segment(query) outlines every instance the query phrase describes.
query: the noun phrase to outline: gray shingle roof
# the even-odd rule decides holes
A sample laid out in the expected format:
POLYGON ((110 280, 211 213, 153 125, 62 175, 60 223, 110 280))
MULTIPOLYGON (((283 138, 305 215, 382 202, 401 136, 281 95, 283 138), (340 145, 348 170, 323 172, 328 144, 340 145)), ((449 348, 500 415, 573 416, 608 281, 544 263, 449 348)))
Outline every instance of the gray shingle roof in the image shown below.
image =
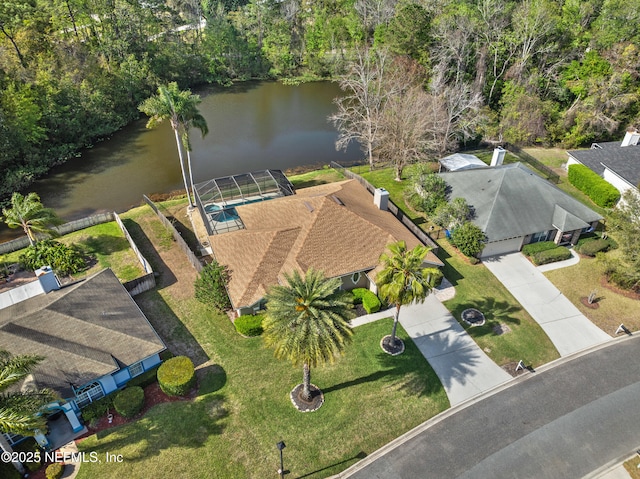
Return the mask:
POLYGON ((81 386, 102 376, 144 359, 165 349, 164 344, 131 297, 110 269, 106 269, 83 281, 50 293, 40 295, 0 310, 0 348, 15 354, 36 354, 46 357, 35 371, 34 376, 38 386, 52 389, 65 398, 73 397, 71 385, 81 386))
POLYGON ((450 198, 464 197, 475 212, 474 223, 484 231, 490 242, 527 235, 552 229, 555 219, 569 230, 581 228, 594 221, 601 219, 600 215, 562 191, 520 163, 489 168, 466 170, 456 172, 442 173, 441 176, 450 187, 450 198))
POLYGON ((623 147, 620 146, 621 142, 612 142, 594 143, 595 148, 584 150, 574 150, 568 151, 569 155, 592 170, 600 175, 603 174, 605 166, 629 183, 633 186, 637 186, 640 181, 640 146, 634 145, 623 147))

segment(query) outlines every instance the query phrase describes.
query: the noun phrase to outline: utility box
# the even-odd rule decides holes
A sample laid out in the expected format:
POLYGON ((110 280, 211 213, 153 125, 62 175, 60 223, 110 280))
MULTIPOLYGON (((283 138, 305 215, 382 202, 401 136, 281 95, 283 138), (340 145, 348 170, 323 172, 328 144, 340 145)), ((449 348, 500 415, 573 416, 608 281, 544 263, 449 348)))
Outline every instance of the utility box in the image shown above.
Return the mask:
POLYGON ((380 210, 387 211, 388 209, 389 193, 386 189, 382 188, 377 188, 374 192, 374 203, 380 210))
POLYGON ((45 293, 47 293, 51 291, 60 289, 60 284, 55 274, 50 266, 44 266, 36 270, 35 274, 39 281, 45 293))

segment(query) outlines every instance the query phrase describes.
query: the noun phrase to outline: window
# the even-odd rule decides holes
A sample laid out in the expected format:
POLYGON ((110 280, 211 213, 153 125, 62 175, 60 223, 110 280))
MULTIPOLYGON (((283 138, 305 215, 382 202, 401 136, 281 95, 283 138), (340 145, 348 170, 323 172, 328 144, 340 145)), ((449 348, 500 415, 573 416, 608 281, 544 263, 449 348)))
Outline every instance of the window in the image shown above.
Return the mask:
POLYGON ((76 404, 81 408, 87 405, 104 396, 104 392, 100 383, 96 381, 75 391, 76 397, 76 404))
POLYGON ((144 368, 142 364, 142 362, 137 362, 128 367, 130 375, 132 378, 141 374, 144 372, 144 368))
POLYGON ((352 283, 355 285, 359 282, 361 274, 359 273, 361 272, 357 272, 352 274, 351 279, 352 283))
POLYGON ((543 232, 536 233, 532 235, 530 243, 535 243, 537 242, 546 241, 548 236, 548 232, 547 231, 543 231, 543 232))

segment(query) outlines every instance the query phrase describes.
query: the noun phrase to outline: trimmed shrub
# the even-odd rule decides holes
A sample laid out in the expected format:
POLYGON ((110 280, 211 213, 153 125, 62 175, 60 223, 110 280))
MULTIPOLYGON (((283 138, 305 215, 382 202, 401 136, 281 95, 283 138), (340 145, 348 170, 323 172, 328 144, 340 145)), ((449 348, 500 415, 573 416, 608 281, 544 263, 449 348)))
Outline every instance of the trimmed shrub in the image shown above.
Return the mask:
POLYGON ((593 257, 599 252, 605 252, 609 250, 611 246, 610 242, 608 240, 599 238, 601 239, 594 239, 586 242, 579 246, 575 246, 578 252, 584 255, 593 257))
POLYGON ((53 463, 46 467, 45 473, 47 479, 60 479, 64 472, 64 465, 60 463, 53 463))
POLYGON ((545 241, 543 242, 532 243, 525 245, 522 249, 522 253, 527 256, 532 256, 532 255, 540 252, 549 250, 554 249, 558 247, 553 241, 545 241))
POLYGON ((82 416, 85 422, 91 422, 100 418, 106 415, 108 411, 113 405, 114 394, 110 394, 93 402, 86 406, 82 410, 82 416))
POLYGON ((362 303, 363 306, 366 312, 369 314, 377 312, 381 309, 381 303, 378 297, 371 291, 365 288, 357 288, 351 291, 354 297, 354 303, 362 303))
POLYGON ((264 316, 260 314, 254 315, 243 315, 235 319, 234 324, 236 331, 242 335, 252 337, 261 335, 263 332, 262 323, 264 316))
POLYGON ((152 369, 148 370, 137 376, 133 378, 127 383, 127 387, 138 386, 144 388, 156 382, 157 372, 158 365, 152 369))
POLYGON ((471 222, 466 222, 454 230, 451 235, 451 241, 465 256, 472 257, 477 257, 485 247, 486 236, 480 228, 471 222))
POLYGON ((187 356, 177 356, 164 362, 158 369, 157 376, 160 387, 168 396, 183 396, 187 394, 195 384, 196 380, 195 371, 193 363, 187 356))
POLYGON ((543 251, 533 254, 531 258, 534 264, 541 265, 564 260, 571 258, 571 253, 569 249, 563 246, 560 246, 553 249, 543 251))
POLYGON ((620 193, 616 188, 586 166, 579 164, 573 164, 568 167, 568 178, 570 183, 589 196, 592 201, 599 206, 607 208, 614 207, 620 198, 620 193))
POLYGON ((113 403, 114 408, 122 417, 129 418, 133 417, 141 411, 144 404, 144 390, 138 386, 130 386, 118 392, 115 396, 113 403))

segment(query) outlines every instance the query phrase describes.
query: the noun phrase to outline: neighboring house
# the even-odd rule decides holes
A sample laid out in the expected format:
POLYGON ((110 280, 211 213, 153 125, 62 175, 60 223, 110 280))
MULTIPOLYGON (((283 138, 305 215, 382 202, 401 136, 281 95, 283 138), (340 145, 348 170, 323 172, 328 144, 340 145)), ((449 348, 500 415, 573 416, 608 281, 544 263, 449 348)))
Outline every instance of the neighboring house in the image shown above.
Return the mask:
POLYGON ((520 163, 440 174, 449 187, 449 198, 463 197, 476 213, 473 222, 487 235, 487 243, 480 257, 485 257, 519 251, 525 244, 542 241, 553 241, 558 244, 575 244, 582 233, 592 230, 602 217, 520 163))
MULTIPOLYGON (((0 350, 6 350, 15 355, 32 354, 45 357, 34 372, 32 382, 36 388, 49 388, 59 395, 61 400, 49 405, 48 412, 62 411, 68 421, 65 426, 75 432, 81 431, 80 408, 122 387, 132 378, 156 366, 161 362, 159 353, 165 349, 165 345, 142 312, 112 271, 106 269, 84 280, 62 287, 49 267, 37 271, 38 280, 0 295, 0 350)), ((42 446, 50 446, 50 437, 40 435, 35 437, 42 446)))
POLYGON ((589 150, 574 150, 568 151, 568 157, 567 166, 574 164, 583 164, 601 176, 619 190, 621 194, 630 189, 637 189, 640 182, 640 147, 638 143, 640 139, 640 133, 635 130, 627 132, 622 142, 613 142, 593 143, 589 150))
MULTIPOLYGON (((259 309, 269 286, 284 283, 284 273, 291 273, 296 270, 303 273, 312 268, 323 271, 326 277, 341 277, 343 288, 349 290, 360 286, 375 290, 375 275, 380 256, 391 242, 404 240, 409 248, 421 244, 419 240, 386 209, 388 193, 379 189, 375 197, 380 206, 376 206, 370 193, 354 179, 297 190, 296 194, 257 202, 248 197, 245 205, 235 204, 232 221, 241 227, 233 231, 210 236, 209 239, 216 261, 229 267, 231 275, 228 291, 233 307, 238 314, 249 314, 259 309)), ((424 262, 431 266, 443 266, 442 262, 431 251, 424 262)), ((216 211, 209 205, 199 205, 202 211, 216 211)))

